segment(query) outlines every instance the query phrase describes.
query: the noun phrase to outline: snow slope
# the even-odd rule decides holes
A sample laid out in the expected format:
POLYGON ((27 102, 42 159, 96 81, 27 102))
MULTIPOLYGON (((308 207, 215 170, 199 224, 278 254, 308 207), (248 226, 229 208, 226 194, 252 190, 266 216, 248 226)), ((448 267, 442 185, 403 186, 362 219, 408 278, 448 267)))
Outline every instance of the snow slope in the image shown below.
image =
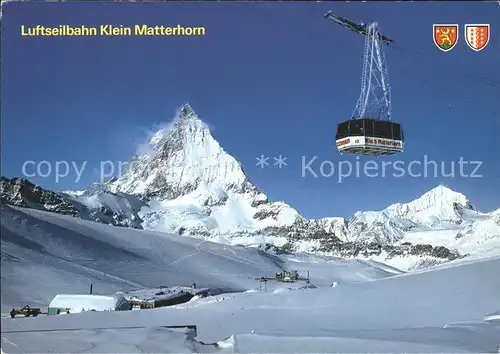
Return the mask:
MULTIPOLYGON (((43 211, 2 205, 1 231, 2 259, 2 312, 27 304, 34 306, 47 306, 54 296, 61 293, 88 293, 91 282, 95 294, 111 294, 117 291, 157 287, 161 285, 190 285, 194 282, 200 287, 210 288, 214 291, 242 291, 259 287, 257 277, 274 275, 283 268, 294 267, 303 273, 310 269, 311 281, 318 286, 328 286, 335 280, 355 282, 389 276, 395 273, 375 265, 359 261, 330 258, 323 259, 305 258, 298 268, 294 261, 298 256, 286 255, 280 256, 264 252, 260 249, 230 246, 193 238, 163 233, 116 227, 43 211)), ((268 283, 268 290, 280 285, 268 283)))
POLYGON ((3 339, 2 346, 7 353, 43 351, 53 345, 55 338, 78 338, 75 345, 65 344, 64 352, 82 351, 85 347, 90 352, 115 352, 125 347, 129 352, 138 352, 142 347, 134 348, 130 343, 154 346, 156 351, 197 352, 204 350, 199 347, 195 348, 186 343, 179 349, 177 341, 173 341, 174 348, 169 346, 169 341, 156 335, 162 329, 158 326, 196 324, 198 335, 196 339, 208 343, 219 342, 218 348, 206 347, 207 351, 248 353, 253 352, 399 352, 496 353, 500 346, 500 323, 495 316, 500 308, 500 277, 494 276, 500 272, 500 256, 486 260, 472 262, 365 282, 341 284, 333 288, 324 288, 226 294, 196 300, 172 307, 143 311, 131 311, 108 313, 86 313, 67 316, 38 317, 34 319, 2 320, 3 339), (137 333, 117 329, 113 331, 105 329, 127 326, 145 327, 137 333), (26 338, 38 339, 36 350, 30 347, 26 338), (33 332, 44 329, 50 331, 44 340, 43 333, 33 332), (81 336, 82 332, 97 335, 81 336), (53 332, 71 329, 69 332, 53 332))

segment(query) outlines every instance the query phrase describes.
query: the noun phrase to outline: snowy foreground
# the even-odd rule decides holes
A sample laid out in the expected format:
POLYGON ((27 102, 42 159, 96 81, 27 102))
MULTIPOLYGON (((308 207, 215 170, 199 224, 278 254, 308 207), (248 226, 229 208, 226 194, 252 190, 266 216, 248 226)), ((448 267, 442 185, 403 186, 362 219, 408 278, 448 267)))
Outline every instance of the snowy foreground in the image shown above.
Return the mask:
POLYGON ((46 306, 56 293, 87 293, 89 284, 93 282, 95 293, 104 294, 163 285, 188 285, 194 281, 200 286, 220 291, 220 295, 194 299, 185 304, 149 310, 98 312, 31 318, 2 318, 2 349, 5 353, 76 352, 110 353, 123 352, 451 352, 480 352, 499 353, 500 343, 500 257, 449 263, 425 271, 403 273, 382 264, 305 255, 285 256, 272 255, 256 249, 227 246, 179 236, 109 226, 40 211, 2 206, 2 312, 27 304, 34 306, 46 306), (297 269, 302 275, 309 269, 314 289, 289 288, 283 283, 269 283, 266 291, 258 291, 259 283, 254 277, 271 275, 283 268, 297 269), (173 325, 197 325, 197 336, 191 331, 164 328, 173 325))
MULTIPOLYGON (((2 251, 2 314, 26 304, 38 307, 47 306, 56 294, 87 294, 91 283, 95 294, 109 295, 118 292, 163 286, 190 286, 194 281, 199 288, 208 288, 215 292, 237 292, 260 287, 260 283, 256 278, 272 276, 283 269, 297 269, 302 276, 309 270, 311 282, 317 286, 329 286, 334 282, 359 282, 388 277, 401 272, 396 269, 374 262, 359 261, 303 255, 289 256, 278 256, 264 252, 256 248, 236 247, 175 235, 110 226, 48 212, 2 205, 1 241, 2 251)), ((267 290, 274 290, 280 285, 268 283, 267 290)))
POLYGON ((2 348, 7 353, 36 352, 168 352, 431 352, 498 352, 500 341, 500 321, 497 316, 500 305, 500 259, 496 258, 408 275, 401 275, 379 280, 361 283, 341 284, 333 288, 286 290, 281 289, 267 292, 249 292, 198 299, 175 307, 150 310, 117 312, 101 312, 28 319, 2 320, 2 348), (160 326, 196 323, 198 335, 195 339, 181 332, 168 330, 160 326), (119 327, 146 327, 124 329, 119 327))

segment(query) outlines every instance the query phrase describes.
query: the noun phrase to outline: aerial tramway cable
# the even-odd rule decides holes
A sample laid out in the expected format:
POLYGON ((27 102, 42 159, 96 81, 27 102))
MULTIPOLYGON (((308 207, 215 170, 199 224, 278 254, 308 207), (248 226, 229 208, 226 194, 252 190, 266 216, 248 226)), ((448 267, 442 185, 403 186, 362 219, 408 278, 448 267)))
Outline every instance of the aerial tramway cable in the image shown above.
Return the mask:
MULTIPOLYGON (((446 70, 450 70, 460 74, 466 78, 478 81, 479 83, 483 83, 496 89, 500 89, 500 83, 496 82, 490 78, 484 77, 478 77, 465 72, 464 70, 460 69, 452 64, 451 62, 449 66, 444 68, 446 70)), ((418 55, 424 57, 428 57, 430 53, 425 53, 413 50, 409 50, 400 46, 396 43, 390 47, 404 54, 413 55, 418 55)))
MULTIPOLYGON (((351 21, 341 17, 333 15, 331 11, 324 15, 326 18, 351 30, 359 33, 365 36, 369 36, 369 26, 357 24, 351 21)), ((467 96, 463 95, 456 91, 452 91, 448 88, 445 89, 453 96, 459 97, 468 103, 496 116, 499 112, 493 111, 487 108, 467 96)), ((397 50, 402 53, 414 56, 415 55, 427 56, 427 54, 421 52, 408 50, 397 45, 395 43, 392 39, 388 40, 381 40, 384 38, 381 38, 380 42, 384 42, 389 47, 397 50)), ((462 75, 493 87, 496 91, 498 89, 499 85, 493 81, 485 78, 478 78, 471 75, 463 74, 462 75)), ((441 86, 431 79, 419 78, 421 82, 432 87, 438 87, 441 86)), ((457 72, 461 72, 455 68, 451 68, 457 72)), ((365 51, 365 57, 367 54, 365 49, 365 51)))
MULTIPOLYGON (((415 79, 425 85, 435 88, 442 89, 446 90, 449 95, 459 98, 463 100, 468 104, 476 107, 494 116, 498 116, 500 113, 498 110, 493 110, 485 106, 476 100, 469 97, 456 90, 453 90, 443 85, 434 79, 426 78, 421 78, 415 79)), ((478 81, 491 87, 495 91, 500 91, 500 85, 486 78, 482 77, 477 77, 466 73, 462 73, 462 76, 478 81)), ((427 57, 429 55, 424 53, 415 51, 411 51, 404 49, 399 46, 395 45, 390 47, 404 54, 408 54, 410 56, 415 54, 427 57)), ((454 70, 457 72, 460 72, 459 68, 454 70)))
MULTIPOLYGON (((370 35, 369 26, 364 25, 359 25, 351 21, 338 16, 333 15, 330 11, 325 16, 325 17, 339 24, 363 35, 366 37, 370 35)), ((461 98, 468 103, 477 107, 492 115, 497 116, 499 112, 485 107, 473 99, 456 91, 453 91, 448 88, 445 89, 453 96, 461 98)), ((387 37, 385 41, 382 34, 381 36, 380 42, 384 42, 389 47, 397 50, 402 53, 411 55, 411 56, 415 55, 428 56, 427 54, 421 52, 408 50, 397 45, 393 40, 387 37)), ((462 73, 462 75, 469 78, 490 86, 495 90, 498 90, 500 86, 493 81, 486 78, 479 78, 469 74, 462 73)), ((436 83, 436 81, 431 79, 419 78, 418 80, 426 85, 439 88, 439 86, 444 87, 441 85, 436 83)), ((452 67, 455 72, 460 72, 460 70, 452 67)), ((365 48, 365 62, 366 60, 367 53, 365 48)))
MULTIPOLYGON (((447 67, 444 67, 445 70, 449 70, 459 74, 466 78, 477 81, 478 83, 482 83, 497 89, 500 89, 500 83, 496 82, 490 78, 485 77, 481 77, 475 76, 466 72, 462 69, 460 69, 455 64, 454 66, 452 61, 447 67)), ((429 57, 429 53, 426 53, 414 50, 409 50, 400 46, 396 43, 390 47, 404 54, 413 55, 418 55, 422 57, 429 57)))
MULTIPOLYGON (((424 85, 442 89, 451 96, 461 98, 468 104, 476 107, 486 112, 495 116, 499 116, 500 112, 486 107, 470 97, 443 85, 432 78, 419 77, 412 79, 424 85)), ((491 88, 496 91, 500 89, 500 84, 494 80, 484 77, 478 77, 469 73, 468 70, 460 68, 452 63, 450 63, 447 67, 443 67, 443 70, 447 70, 470 80, 491 88)), ((428 57, 430 53, 426 53, 414 50, 410 50, 402 47, 395 42, 388 46, 404 55, 406 55, 411 59, 414 54, 422 57, 428 57)), ((313 36, 317 36, 318 33, 312 31, 307 27, 302 27, 301 30, 308 32, 313 36)), ((353 47, 354 45, 350 42, 348 43, 342 43, 340 47, 353 47)), ((287 18, 291 18, 290 14, 285 13, 281 7, 279 12, 287 18)), ((275 15, 274 10, 272 15, 275 15)))

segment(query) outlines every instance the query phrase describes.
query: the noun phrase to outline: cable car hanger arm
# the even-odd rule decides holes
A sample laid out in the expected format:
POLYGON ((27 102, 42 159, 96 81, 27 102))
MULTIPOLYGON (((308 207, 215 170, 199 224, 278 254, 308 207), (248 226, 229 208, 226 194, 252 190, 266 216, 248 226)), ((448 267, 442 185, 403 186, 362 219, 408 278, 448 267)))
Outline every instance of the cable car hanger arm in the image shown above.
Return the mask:
MULTIPOLYGON (((364 36, 368 35, 368 24, 358 24, 352 21, 340 16, 334 15, 332 11, 328 11, 324 16, 325 18, 334 22, 355 32, 364 36)), ((393 39, 389 37, 379 33, 380 38, 383 43, 388 45, 394 43, 393 39)))

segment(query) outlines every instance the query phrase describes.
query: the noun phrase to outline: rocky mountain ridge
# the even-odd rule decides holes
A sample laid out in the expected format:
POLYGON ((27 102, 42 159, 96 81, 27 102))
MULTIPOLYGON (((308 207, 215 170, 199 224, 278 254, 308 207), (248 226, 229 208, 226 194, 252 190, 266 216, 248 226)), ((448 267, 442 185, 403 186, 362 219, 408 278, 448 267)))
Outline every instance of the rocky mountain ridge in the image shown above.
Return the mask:
MULTIPOLYGON (((263 234, 278 241, 286 240, 286 242, 277 242, 278 246, 268 243, 261 244, 267 249, 277 253, 304 251, 313 253, 330 254, 342 257, 363 257, 368 258, 386 253, 386 260, 394 257, 415 256, 424 258, 417 265, 428 266, 466 256, 442 246, 434 246, 427 244, 419 244, 413 245, 407 242, 399 245, 389 244, 382 244, 375 242, 343 241, 337 236, 338 232, 345 233, 349 226, 345 220, 338 218, 336 228, 324 220, 306 220, 287 227, 269 227, 259 231, 258 234, 263 234), (301 242, 313 242, 309 247, 301 247, 301 242)), ((123 213, 102 204, 93 208, 88 203, 82 203, 63 193, 59 193, 48 190, 36 185, 25 179, 8 179, 1 176, 0 185, 0 202, 17 206, 33 208, 112 225, 142 229, 140 216, 123 213)), ((256 235, 247 231, 237 231, 230 235, 225 235, 230 239, 247 238, 256 235)), ((94 196, 99 198, 101 203, 105 195, 116 198, 124 198, 126 195, 113 194, 109 191, 94 196)), ((200 237, 200 234, 192 235, 192 230, 187 231, 181 227, 178 234, 200 237)), ((204 237, 210 239, 214 236, 207 232, 204 237)))
POLYGON ((103 193, 100 197, 93 202, 92 198, 86 199, 81 199, 74 195, 55 192, 34 184, 30 181, 24 178, 7 178, 1 175, 0 180, 0 202, 20 207, 25 207, 52 212, 116 226, 129 227, 142 229, 141 225, 142 221, 136 212, 145 204, 131 196, 107 193, 103 193), (117 201, 122 201, 123 208, 117 210, 115 203, 117 201), (111 205, 107 205, 106 200, 111 201, 111 205))
MULTIPOLYGON (((329 253, 344 257, 352 257, 361 256, 368 257, 386 252, 388 258, 405 255, 427 256, 445 260, 450 260, 460 257, 461 255, 442 246, 434 246, 422 244, 413 245, 407 242, 400 245, 374 242, 348 241, 349 227, 349 222, 342 218, 331 218, 331 220, 301 220, 287 227, 268 227, 256 233, 287 241, 279 246, 266 243, 266 247, 278 252, 292 252, 300 250, 299 242, 312 241, 316 244, 311 246, 306 251, 312 252, 329 253)), ((89 202, 83 203, 64 193, 59 193, 48 190, 36 185, 25 179, 10 178, 0 177, 0 201, 12 205, 33 208, 63 214, 112 225, 142 229, 140 217, 114 210, 108 205, 103 205, 103 196, 118 198, 131 197, 124 194, 114 194, 110 192, 102 192, 92 197, 101 198, 97 200, 94 209, 89 202)), ((256 234, 246 231, 236 231, 228 238, 250 237, 256 234)), ((193 236, 200 236, 181 228, 178 233, 193 236)), ((204 236, 209 238, 213 235, 207 232, 204 236)), ((147 206, 146 202, 138 201, 143 206, 147 206)))
POLYGON ((125 173, 104 183, 95 183, 82 193, 56 193, 34 185, 26 180, 1 178, 0 200, 13 205, 43 209, 119 226, 140 228, 208 239, 214 241, 248 246, 263 245, 278 252, 301 251, 350 257, 376 258, 382 261, 412 257, 417 267, 455 259, 473 251, 472 244, 484 244, 500 238, 500 213, 480 213, 465 196, 441 185, 410 202, 394 204, 381 211, 356 212, 350 219, 332 218, 309 220, 284 202, 270 202, 265 194, 252 184, 236 159, 226 152, 212 136, 208 127, 198 116, 189 104, 185 104, 178 113, 177 118, 166 128, 160 130, 151 137, 146 148, 131 160, 125 173))

